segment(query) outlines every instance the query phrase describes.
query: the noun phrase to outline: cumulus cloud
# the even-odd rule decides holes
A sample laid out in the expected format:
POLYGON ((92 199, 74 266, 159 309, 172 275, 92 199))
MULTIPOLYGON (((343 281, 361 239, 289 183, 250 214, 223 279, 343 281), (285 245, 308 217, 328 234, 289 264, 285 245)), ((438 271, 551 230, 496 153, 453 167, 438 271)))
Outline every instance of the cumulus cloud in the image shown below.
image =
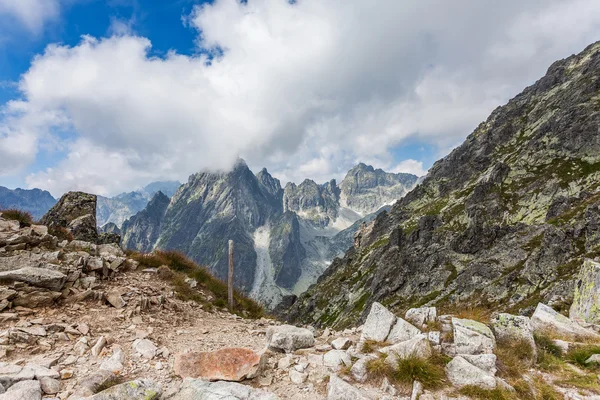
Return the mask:
MULTIPOLYGON (((358 160, 397 170, 401 167, 421 172, 425 169, 416 159, 400 163, 389 150, 409 140, 429 143, 440 149, 450 148, 467 136, 489 113, 543 74, 553 61, 579 51, 600 34, 600 4, 595 0, 547 0, 497 2, 426 0, 414 2, 355 0, 300 0, 291 4, 284 0, 254 0, 244 3, 233 0, 219 0, 196 8, 185 22, 198 30, 197 46, 205 50, 195 57, 171 53, 161 59, 150 55, 151 41, 122 29, 110 38, 84 37, 76 47, 52 45, 36 58, 18 85, 27 108, 20 116, 0 121, 0 141, 31 135, 32 143, 61 129, 77 135, 68 145, 69 156, 50 169, 32 174, 28 179, 29 185, 42 187, 56 194, 75 187, 104 194, 118 192, 152 179, 179 178, 203 169, 226 169, 241 155, 255 168, 266 166, 283 180, 340 178, 358 160), (25 123, 33 115, 52 115, 45 124, 25 123)), ((0 159, 0 174, 9 163, 0 159)), ((14 105, 6 105, 7 113, 14 113, 14 105)))
POLYGON ((408 159, 402 161, 395 166, 391 171, 395 173, 408 173, 413 174, 419 177, 425 176, 427 174, 427 170, 423 167, 423 162, 412 159, 408 159))
POLYGON ((15 18, 29 30, 34 33, 39 33, 46 22, 57 17, 60 9, 58 0, 0 0, 0 18, 0 23, 5 24, 9 23, 7 18, 15 18))

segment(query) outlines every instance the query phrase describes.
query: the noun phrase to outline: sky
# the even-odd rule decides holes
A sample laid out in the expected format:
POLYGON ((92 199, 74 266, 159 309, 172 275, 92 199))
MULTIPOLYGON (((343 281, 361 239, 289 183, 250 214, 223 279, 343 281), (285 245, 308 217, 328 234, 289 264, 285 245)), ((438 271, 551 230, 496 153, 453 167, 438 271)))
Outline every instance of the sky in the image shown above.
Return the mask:
POLYGON ((424 174, 431 165, 458 145, 494 110, 541 77, 552 62, 580 51, 600 38, 600 3, 596 0, 543 0, 488 2, 477 0, 294 0, 210 0, 0 0, 0 186, 48 189, 55 197, 71 189, 107 195, 130 191, 152 181, 176 179, 185 182, 190 174, 205 170, 227 170, 241 156, 255 172, 265 167, 282 181, 343 179, 345 172, 360 161, 388 171, 424 174))

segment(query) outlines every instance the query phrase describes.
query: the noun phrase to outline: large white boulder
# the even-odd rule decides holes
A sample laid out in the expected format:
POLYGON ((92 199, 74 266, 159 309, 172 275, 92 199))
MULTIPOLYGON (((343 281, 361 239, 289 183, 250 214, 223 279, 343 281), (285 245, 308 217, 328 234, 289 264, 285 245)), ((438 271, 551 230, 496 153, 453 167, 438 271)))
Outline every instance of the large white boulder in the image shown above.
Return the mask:
POLYGON ((331 375, 328 385, 327 400, 372 400, 364 394, 358 389, 350 384, 346 382, 334 375, 331 375))
POLYGON ((421 334, 409 340, 385 347, 378 351, 384 354, 387 354, 386 363, 395 368, 399 359, 405 359, 413 356, 421 358, 429 358, 432 354, 432 349, 428 339, 425 335, 421 334))
POLYGON ((336 370, 340 368, 344 365, 350 367, 352 363, 350 356, 346 352, 342 350, 331 350, 324 355, 324 366, 332 368, 336 370))
POLYGON ((397 318, 396 322, 393 326, 386 340, 387 342, 394 343, 403 342, 411 339, 422 333, 418 328, 401 318, 397 318))
POLYGON ((405 315, 406 320, 418 327, 421 327, 426 324, 435 321, 437 316, 437 312, 436 307, 422 307, 418 308, 412 308, 408 310, 405 315))
POLYGON ((4 394, 0 394, 0 400, 41 400, 42 396, 42 391, 41 386, 39 381, 31 380, 19 381, 21 382, 16 383, 7 390, 4 394))
POLYGON ((310 330, 289 325, 282 325, 280 326, 273 326, 268 329, 266 335, 267 342, 269 347, 274 350, 283 351, 288 353, 300 349, 313 347, 315 342, 313 333, 310 330))
POLYGON ((600 324, 600 263, 594 261, 589 259, 585 259, 583 265, 580 270, 576 281, 573 302, 570 308, 569 313, 570 319, 583 321, 589 323, 600 324))
POLYGON ((452 321, 454 333, 454 342, 457 354, 478 354, 493 353, 495 346, 495 339, 491 329, 481 322, 466 319, 452 318, 452 321))
POLYGON ((386 340, 392 328, 396 322, 396 316, 378 302, 374 302, 371 307, 369 314, 362 330, 361 341, 370 340, 381 342, 386 340))
POLYGON ((508 342, 521 340, 527 342, 531 347, 535 359, 536 347, 533 334, 533 326, 529 317, 524 316, 520 316, 504 313, 500 313, 491 320, 492 327, 496 338, 495 340, 508 342))
POLYGON ((355 362, 350 371, 352 376, 357 382, 362 383, 366 381, 368 377, 368 373, 367 364, 371 361, 375 360, 379 357, 372 355, 368 355, 361 358, 355 362))
POLYGON ((488 372, 470 363, 464 358, 460 356, 457 356, 446 365, 446 374, 451 383, 456 387, 475 386, 485 389, 494 389, 496 386, 496 380, 494 376, 488 372))
POLYGON ((578 340, 584 338, 588 338, 593 337, 600 338, 600 335, 591 330, 584 328, 578 324, 544 304, 539 303, 534 313, 531 318, 531 322, 535 332, 545 333, 549 332, 556 336, 559 336, 566 339, 578 340))

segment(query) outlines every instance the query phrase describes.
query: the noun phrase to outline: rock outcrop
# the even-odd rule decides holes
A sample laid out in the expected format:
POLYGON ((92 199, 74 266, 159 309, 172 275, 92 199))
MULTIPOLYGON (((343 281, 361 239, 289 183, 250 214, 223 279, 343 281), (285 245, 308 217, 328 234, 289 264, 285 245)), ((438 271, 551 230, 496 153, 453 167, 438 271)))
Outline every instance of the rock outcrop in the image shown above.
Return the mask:
POLYGON ((62 196, 58 203, 47 212, 40 220, 40 224, 47 226, 49 228, 64 228, 71 232, 75 239, 82 240, 88 242, 95 243, 98 237, 96 221, 96 206, 97 196, 82 192, 69 192, 62 196))

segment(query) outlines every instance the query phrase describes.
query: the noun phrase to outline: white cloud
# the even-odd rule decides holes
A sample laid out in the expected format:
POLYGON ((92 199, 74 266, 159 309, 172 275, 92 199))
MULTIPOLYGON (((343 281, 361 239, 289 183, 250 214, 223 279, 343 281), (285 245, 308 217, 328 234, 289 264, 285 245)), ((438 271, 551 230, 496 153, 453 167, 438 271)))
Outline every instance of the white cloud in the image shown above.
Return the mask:
POLYGON ((427 170, 423 166, 423 162, 411 159, 401 161, 390 171, 396 173, 408 173, 413 174, 419 177, 425 176, 427 174, 427 170))
MULTIPOLYGON (((238 155, 246 158, 253 168, 266 166, 283 180, 300 180, 308 176, 321 182, 332 177, 340 178, 355 162, 364 161, 392 169, 399 166, 390 149, 408 139, 424 141, 441 149, 450 148, 467 136, 489 112, 541 76, 552 61, 579 51, 600 36, 600 3, 595 0, 482 2, 477 0, 427 0, 416 2, 353 0, 300 0, 293 4, 283 0, 254 0, 245 5, 233 0, 219 0, 197 8, 186 22, 199 30, 198 46, 215 50, 216 59, 169 54, 165 59, 148 55, 152 43, 125 30, 110 39, 85 38, 75 47, 53 45, 35 59, 19 84, 28 110, 19 118, 3 119, 0 124, 6 138, 24 134, 24 121, 32 115, 54 115, 58 121, 26 130, 36 140, 60 128, 79 135, 69 146, 70 155, 51 170, 32 174, 27 183, 58 193, 75 188, 113 194, 149 180, 184 176, 205 168, 228 168, 238 155)), ((419 161, 414 161, 403 166, 417 169, 419 161)))
MULTIPOLYGON (((0 16, 14 17, 30 31, 34 33, 39 33, 43 27, 44 23, 57 17, 60 9, 58 0, 0 0, 0 16)), ((7 24, 9 22, 5 19, 0 19, 3 24, 7 24)))

